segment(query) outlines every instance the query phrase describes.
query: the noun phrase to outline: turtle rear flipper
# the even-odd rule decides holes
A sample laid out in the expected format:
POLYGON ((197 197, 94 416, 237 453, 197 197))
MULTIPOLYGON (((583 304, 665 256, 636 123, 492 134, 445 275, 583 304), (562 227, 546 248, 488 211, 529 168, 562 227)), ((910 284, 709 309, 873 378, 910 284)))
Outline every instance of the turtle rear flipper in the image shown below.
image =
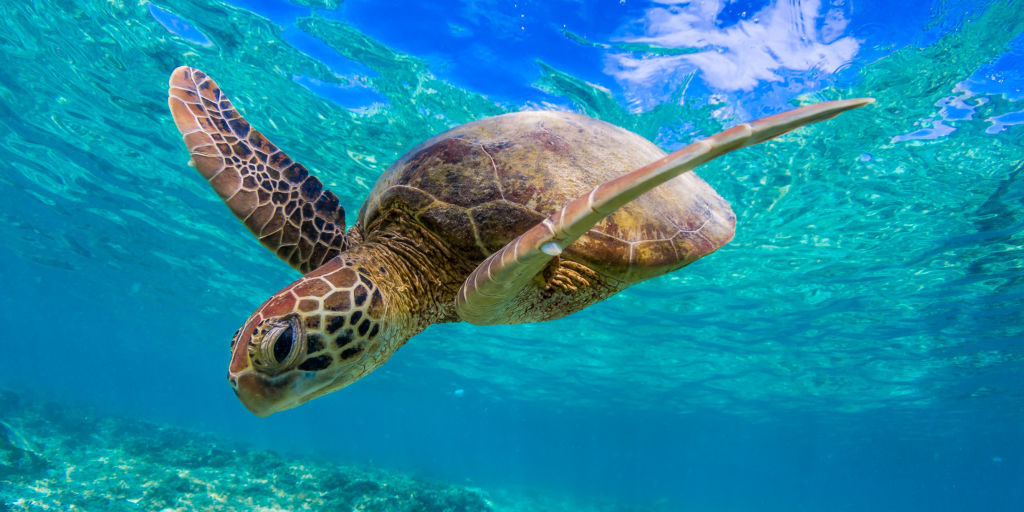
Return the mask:
POLYGON ((827 102, 800 108, 734 127, 688 146, 641 168, 601 184, 569 203, 559 211, 527 231, 482 262, 467 278, 456 297, 456 310, 460 318, 474 324, 506 323, 507 309, 545 266, 567 246, 578 239, 605 217, 646 192, 668 180, 733 150, 763 142, 804 125, 826 120, 848 110, 870 104, 874 99, 863 98, 827 102))
POLYGON ((309 174, 306 168, 290 158, 250 125, 238 112, 213 80, 201 71, 182 66, 173 71, 169 81, 169 108, 191 156, 191 162, 220 196, 232 211, 263 244, 291 266, 304 273, 316 268, 346 248, 344 211, 334 193, 324 189, 320 181, 309 174))

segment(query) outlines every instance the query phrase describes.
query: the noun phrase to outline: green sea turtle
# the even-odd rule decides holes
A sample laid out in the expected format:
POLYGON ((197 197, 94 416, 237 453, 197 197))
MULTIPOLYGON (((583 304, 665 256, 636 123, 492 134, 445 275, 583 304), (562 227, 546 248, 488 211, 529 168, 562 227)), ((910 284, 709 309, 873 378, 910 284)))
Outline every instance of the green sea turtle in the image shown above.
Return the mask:
POLYGON ((478 120, 443 133, 411 149, 380 177, 348 232, 337 196, 248 124, 207 74, 182 66, 170 75, 169 106, 195 167, 262 244, 304 275, 264 302, 233 337, 228 381, 248 410, 263 417, 349 385, 379 367, 406 341, 433 323, 464 321, 476 324, 502 324, 550 320, 576 312, 639 282, 678 269, 718 249, 733 238, 735 217, 727 202, 695 174, 686 172, 727 152, 772 138, 794 129, 870 103, 870 98, 819 103, 732 128, 668 155, 637 134, 591 118, 563 112, 519 112, 478 120))

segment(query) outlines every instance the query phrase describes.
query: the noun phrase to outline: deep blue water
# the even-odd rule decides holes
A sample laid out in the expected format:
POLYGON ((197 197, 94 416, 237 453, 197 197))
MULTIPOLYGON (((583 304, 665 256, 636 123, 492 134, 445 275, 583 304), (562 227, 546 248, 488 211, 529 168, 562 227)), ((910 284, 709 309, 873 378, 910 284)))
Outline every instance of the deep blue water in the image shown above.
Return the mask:
POLYGON ((30 396, 203 430, 262 448, 419 473, 459 484, 567 494, 665 510, 1018 510, 1024 501, 1024 131, 1024 6, 1020 2, 696 1, 674 5, 642 2, 446 2, 389 4, 354 0, 344 2, 86 2, 8 3, 0 27, 0 158, 6 164, 0 178, 0 318, 7 334, 0 343, 0 385, 30 396), (732 123, 782 111, 795 102, 874 95, 877 104, 729 157, 698 171, 732 203, 740 220, 735 242, 678 273, 646 282, 586 311, 555 322, 511 327, 435 326, 415 338, 382 368, 349 388, 264 420, 239 405, 224 380, 231 334, 264 299, 298 276, 251 239, 191 168, 166 108, 166 75, 182 63, 202 68, 215 78, 251 121, 337 192, 351 221, 378 174, 415 143, 457 124, 507 111, 535 108, 579 111, 624 126, 671 150, 732 123))

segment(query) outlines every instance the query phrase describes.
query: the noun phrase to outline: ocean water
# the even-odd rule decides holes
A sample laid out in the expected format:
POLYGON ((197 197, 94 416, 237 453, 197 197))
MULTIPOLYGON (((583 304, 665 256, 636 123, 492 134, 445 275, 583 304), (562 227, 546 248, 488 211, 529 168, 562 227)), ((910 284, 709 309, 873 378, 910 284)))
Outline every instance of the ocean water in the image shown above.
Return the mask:
POLYGON ((4 2, 0 29, 0 326, 0 463, 0 510, 596 510, 615 511, 1020 510, 1024 501, 1024 39, 1024 5, 1018 0, 889 3, 880 0, 506 1, 375 2, 368 1, 90 1, 4 2), (378 175, 407 149, 441 131, 485 116, 525 109, 569 110, 613 122, 672 150, 730 125, 816 101, 872 95, 877 103, 712 162, 697 171, 732 204, 738 218, 737 238, 720 251, 678 272, 643 283, 582 312, 554 322, 514 326, 435 325, 412 340, 378 371, 343 390, 262 420, 245 411, 225 382, 230 336, 263 300, 298 276, 251 238, 192 168, 165 104, 167 76, 178 65, 196 66, 214 77, 250 121, 338 194, 351 222, 378 175))

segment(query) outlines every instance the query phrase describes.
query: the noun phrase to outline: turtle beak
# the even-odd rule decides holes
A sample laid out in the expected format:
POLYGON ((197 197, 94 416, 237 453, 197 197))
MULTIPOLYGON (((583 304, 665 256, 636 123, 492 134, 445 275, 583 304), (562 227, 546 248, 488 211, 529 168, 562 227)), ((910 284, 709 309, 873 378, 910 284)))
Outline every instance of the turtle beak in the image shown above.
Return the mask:
POLYGON ((291 388, 291 381, 295 380, 296 374, 288 375, 272 380, 268 380, 252 372, 238 376, 234 388, 236 395, 248 410, 259 417, 265 417, 276 412, 300 405, 289 392, 291 388))

